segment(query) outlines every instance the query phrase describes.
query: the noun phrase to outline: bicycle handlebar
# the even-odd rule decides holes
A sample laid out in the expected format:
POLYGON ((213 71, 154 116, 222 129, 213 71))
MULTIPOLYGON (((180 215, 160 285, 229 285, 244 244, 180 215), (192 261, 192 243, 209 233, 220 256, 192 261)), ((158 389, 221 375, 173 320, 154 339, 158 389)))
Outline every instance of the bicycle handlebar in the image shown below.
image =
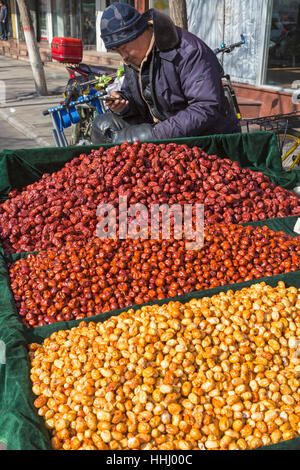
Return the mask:
POLYGON ((242 46, 246 42, 243 34, 241 34, 241 41, 238 42, 227 46, 223 43, 220 47, 214 50, 215 55, 216 54, 223 53, 229 53, 236 48, 242 46))
MULTIPOLYGON (((114 101, 118 99, 119 98, 114 98, 108 95, 103 92, 98 92, 93 95, 88 95, 80 97, 79 99, 75 101, 71 101, 68 106, 75 106, 84 104, 92 102, 95 100, 104 101, 114 101)), ((49 115, 57 111, 65 110, 66 108, 65 102, 60 104, 47 110, 42 111, 43 116, 49 115)))

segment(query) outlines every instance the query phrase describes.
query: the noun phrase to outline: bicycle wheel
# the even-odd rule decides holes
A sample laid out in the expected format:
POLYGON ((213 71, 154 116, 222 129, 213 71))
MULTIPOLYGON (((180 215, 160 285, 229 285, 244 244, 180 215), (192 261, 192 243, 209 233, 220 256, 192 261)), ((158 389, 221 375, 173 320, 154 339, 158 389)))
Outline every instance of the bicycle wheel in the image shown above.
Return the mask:
POLYGON ((72 139, 72 145, 76 145, 82 141, 88 141, 90 138, 90 123, 92 123, 94 110, 87 105, 84 104, 77 107, 80 117, 80 121, 73 126, 72 139))
POLYGON ((292 129, 288 129, 286 134, 278 132, 277 136, 279 148, 281 151, 281 156, 283 169, 287 171, 291 171, 299 166, 300 169, 300 132, 296 131, 292 129))

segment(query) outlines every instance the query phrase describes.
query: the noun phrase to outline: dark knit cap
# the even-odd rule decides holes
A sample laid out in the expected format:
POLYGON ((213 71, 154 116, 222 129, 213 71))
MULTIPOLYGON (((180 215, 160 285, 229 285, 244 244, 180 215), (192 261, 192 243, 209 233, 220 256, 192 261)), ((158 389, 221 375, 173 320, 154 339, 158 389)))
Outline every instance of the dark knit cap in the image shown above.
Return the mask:
POLYGON ((107 50, 122 45, 135 39, 144 32, 148 25, 147 20, 136 9, 125 3, 115 2, 105 9, 102 15, 101 22, 101 36, 107 50))

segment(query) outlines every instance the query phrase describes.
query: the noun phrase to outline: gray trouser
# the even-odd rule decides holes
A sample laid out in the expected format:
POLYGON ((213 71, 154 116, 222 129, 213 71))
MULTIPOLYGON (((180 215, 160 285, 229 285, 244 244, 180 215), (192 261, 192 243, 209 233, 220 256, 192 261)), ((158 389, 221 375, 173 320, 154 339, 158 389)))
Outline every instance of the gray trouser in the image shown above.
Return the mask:
POLYGON ((6 22, 2 22, 0 23, 1 27, 1 38, 3 39, 7 39, 8 31, 7 27, 7 23, 6 22))

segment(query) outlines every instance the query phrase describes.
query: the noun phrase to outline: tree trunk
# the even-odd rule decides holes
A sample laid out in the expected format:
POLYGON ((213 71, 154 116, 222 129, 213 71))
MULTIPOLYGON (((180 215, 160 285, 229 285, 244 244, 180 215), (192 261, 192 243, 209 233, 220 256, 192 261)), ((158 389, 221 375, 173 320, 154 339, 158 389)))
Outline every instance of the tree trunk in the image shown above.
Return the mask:
POLYGON ((47 96, 48 92, 43 64, 41 60, 33 26, 32 18, 30 12, 27 0, 17 0, 18 5, 20 12, 21 20, 28 52, 30 62, 34 79, 36 91, 39 95, 43 96, 47 96))
POLYGON ((187 13, 186 0, 169 0, 169 6, 171 19, 174 21, 175 25, 187 30, 188 28, 187 13))

